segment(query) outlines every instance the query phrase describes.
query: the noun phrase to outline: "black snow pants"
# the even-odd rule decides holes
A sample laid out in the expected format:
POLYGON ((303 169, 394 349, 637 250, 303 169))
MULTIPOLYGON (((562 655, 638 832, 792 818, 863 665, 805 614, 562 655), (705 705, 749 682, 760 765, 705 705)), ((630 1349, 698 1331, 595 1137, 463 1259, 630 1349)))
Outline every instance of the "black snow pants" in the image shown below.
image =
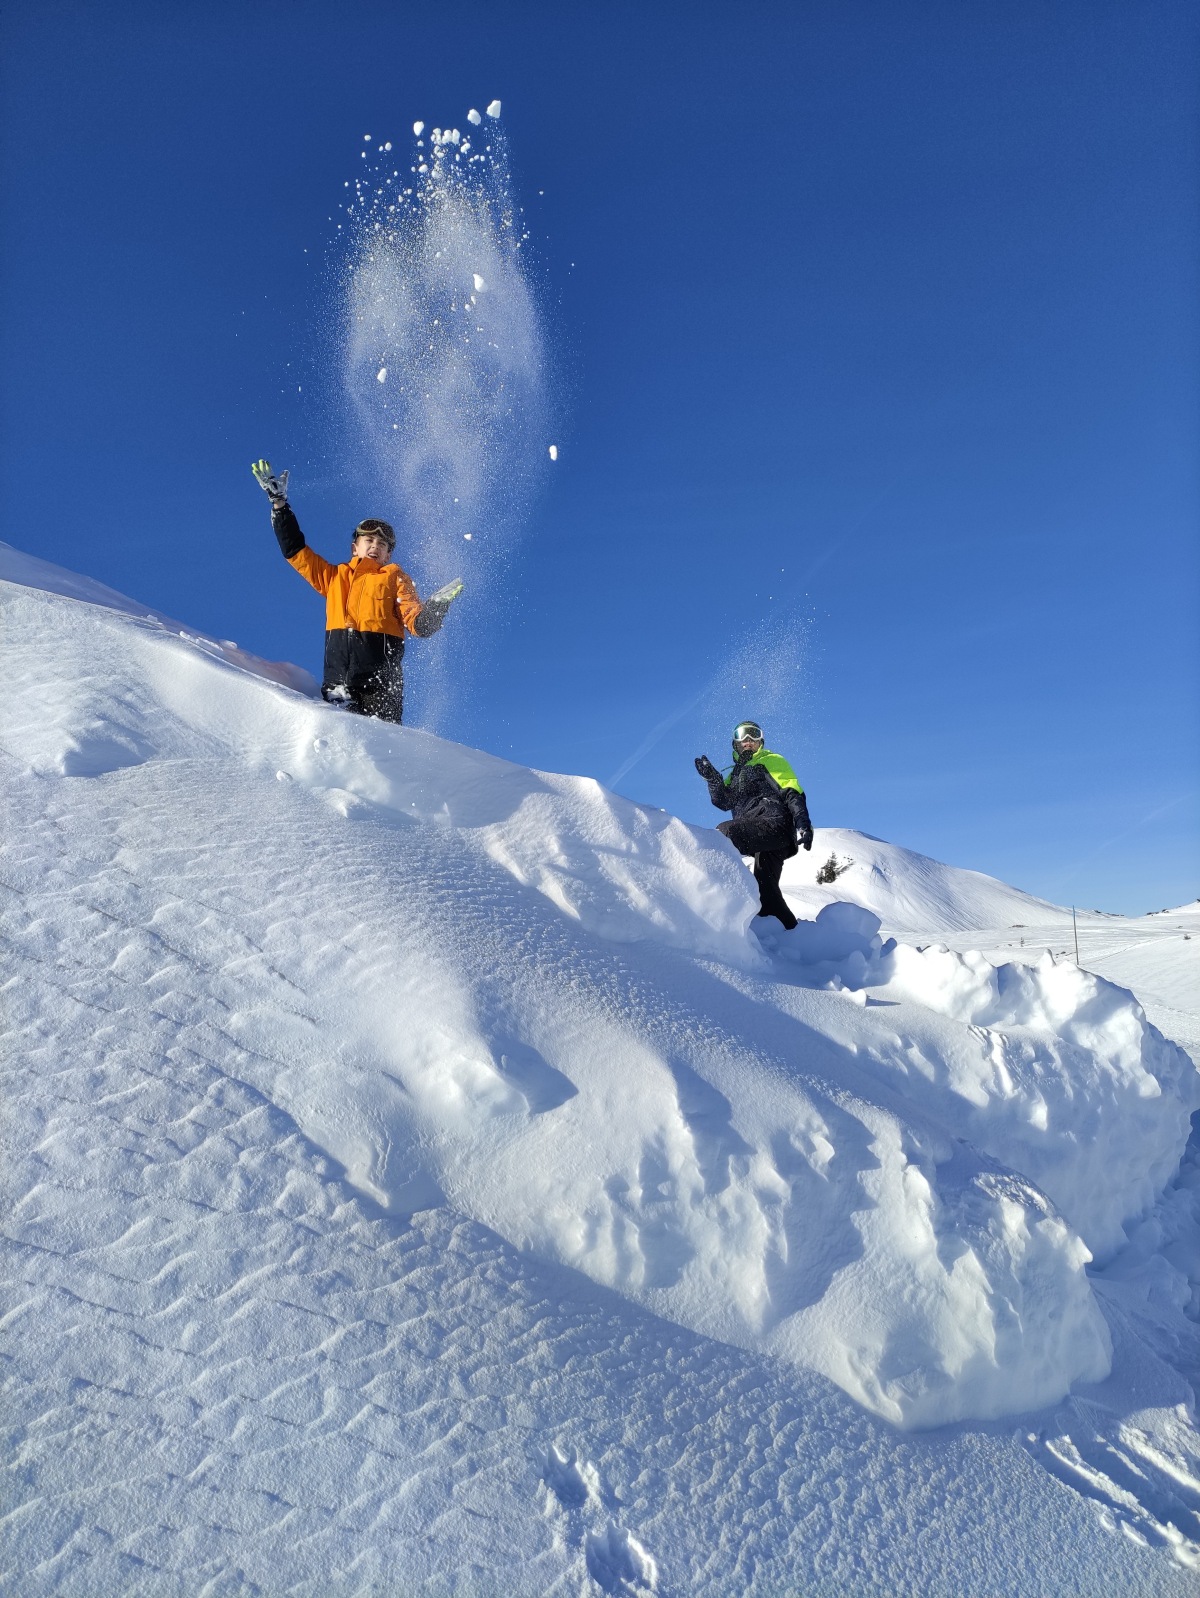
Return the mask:
POLYGON ((398 724, 402 723, 403 701, 403 670, 398 658, 388 663, 387 669, 363 683, 322 688, 323 696, 331 702, 345 704, 351 711, 398 724))
POLYGON ((777 918, 788 931, 796 926, 797 920, 783 896, 779 883, 784 862, 797 852, 794 840, 789 848, 762 848, 763 843, 779 842, 777 829, 766 835, 751 823, 730 820, 718 824, 717 830, 727 837, 740 854, 754 857, 753 871, 760 893, 760 916, 777 918))

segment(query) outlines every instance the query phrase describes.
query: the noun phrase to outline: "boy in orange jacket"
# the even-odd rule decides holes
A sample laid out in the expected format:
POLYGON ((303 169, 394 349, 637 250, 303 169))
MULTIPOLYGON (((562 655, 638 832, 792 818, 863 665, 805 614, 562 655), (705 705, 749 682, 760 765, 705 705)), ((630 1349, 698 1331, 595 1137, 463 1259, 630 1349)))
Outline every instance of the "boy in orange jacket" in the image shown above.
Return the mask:
POLYGON ((250 469, 270 499, 272 526, 284 557, 326 600, 326 630, 322 695, 328 702, 343 703, 353 711, 397 723, 402 721, 403 697, 402 661, 406 635, 429 637, 440 629, 453 599, 463 590, 460 578, 448 583, 422 605, 410 576, 390 559, 395 547, 395 533, 389 523, 373 517, 361 521, 354 531, 350 561, 333 565, 308 547, 287 498, 288 471, 273 475, 268 462, 260 459, 250 469))

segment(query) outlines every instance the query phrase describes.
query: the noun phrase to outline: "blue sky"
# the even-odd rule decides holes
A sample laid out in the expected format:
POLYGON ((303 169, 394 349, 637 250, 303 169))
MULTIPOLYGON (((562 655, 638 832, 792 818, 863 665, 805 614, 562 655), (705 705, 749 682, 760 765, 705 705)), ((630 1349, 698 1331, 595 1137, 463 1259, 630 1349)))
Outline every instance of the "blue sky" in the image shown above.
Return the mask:
POLYGON ((756 714, 802 776, 816 823, 854 826, 1061 901, 1132 912, 1180 902, 1200 892, 1196 45, 1200 19, 1192 5, 1151 3, 468 5, 303 4, 81 5, 15 1, 3 17, 4 393, 0 535, 264 655, 320 668, 321 604, 281 562, 247 463, 261 452, 294 471, 294 501, 313 546, 336 556, 362 514, 403 521, 349 445, 336 364, 339 246, 333 222, 366 133, 407 142, 414 118, 444 124, 499 96, 550 356, 549 424, 560 448, 498 586, 465 597, 439 640, 413 648, 461 652, 464 690, 446 731, 528 764, 612 778, 622 792, 705 824, 716 819, 690 761, 702 749, 722 760, 733 720, 756 714))

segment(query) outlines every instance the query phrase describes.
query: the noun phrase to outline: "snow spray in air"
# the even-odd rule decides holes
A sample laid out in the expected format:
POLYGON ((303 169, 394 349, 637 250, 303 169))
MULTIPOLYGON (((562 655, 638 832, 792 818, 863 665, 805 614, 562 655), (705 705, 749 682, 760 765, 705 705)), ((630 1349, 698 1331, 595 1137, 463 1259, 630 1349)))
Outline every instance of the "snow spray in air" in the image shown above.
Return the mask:
MULTIPOLYGON (((469 111, 465 131, 414 124, 415 148, 407 165, 382 141, 363 151, 363 167, 347 209, 350 245, 345 284, 344 384, 390 504, 375 512, 395 522, 400 540, 398 558, 414 572, 422 591, 461 574, 467 583, 463 606, 498 601, 504 555, 518 534, 545 459, 545 359, 539 318, 521 252, 524 239, 520 212, 514 201, 497 101, 484 112, 469 111)), ((425 649, 411 676, 421 723, 432 727, 448 706, 450 684, 462 685, 464 639, 456 636, 453 648, 425 649)))

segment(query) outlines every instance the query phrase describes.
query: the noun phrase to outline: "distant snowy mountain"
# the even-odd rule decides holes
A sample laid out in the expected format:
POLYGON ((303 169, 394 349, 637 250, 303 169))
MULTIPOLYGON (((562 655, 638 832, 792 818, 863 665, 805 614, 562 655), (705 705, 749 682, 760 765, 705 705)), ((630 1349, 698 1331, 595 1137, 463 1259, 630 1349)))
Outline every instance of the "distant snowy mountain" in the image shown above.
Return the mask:
MULTIPOLYGON (((1179 1590, 1200 1557, 1200 1468, 1188 1377, 1197 1316, 1195 1164, 1180 1165, 1200 1091, 1194 1064, 1123 988, 1061 957, 1061 909, 855 833, 825 828, 784 880, 803 922, 792 935, 757 919, 752 879, 722 837, 608 794, 595 780, 551 775, 324 706, 308 676, 199 635, 102 588, 0 545, 5 694, 0 739, 8 806, 6 1232, 15 1269, 6 1307, 18 1479, 0 1565, 17 1590, 225 1591, 776 1592, 803 1585, 948 1591, 964 1549, 1004 1563, 1006 1591, 1179 1590), (1056 932, 995 957, 947 946, 975 928, 1056 932), (1048 1588, 1022 1519, 1053 1533, 1070 1587, 1048 1588), (890 1512, 828 1515, 871 1480, 890 1512), (854 862, 825 888, 813 879, 828 855, 854 862)), ((1154 935, 1172 962, 1196 948, 1168 918, 1154 935)))

